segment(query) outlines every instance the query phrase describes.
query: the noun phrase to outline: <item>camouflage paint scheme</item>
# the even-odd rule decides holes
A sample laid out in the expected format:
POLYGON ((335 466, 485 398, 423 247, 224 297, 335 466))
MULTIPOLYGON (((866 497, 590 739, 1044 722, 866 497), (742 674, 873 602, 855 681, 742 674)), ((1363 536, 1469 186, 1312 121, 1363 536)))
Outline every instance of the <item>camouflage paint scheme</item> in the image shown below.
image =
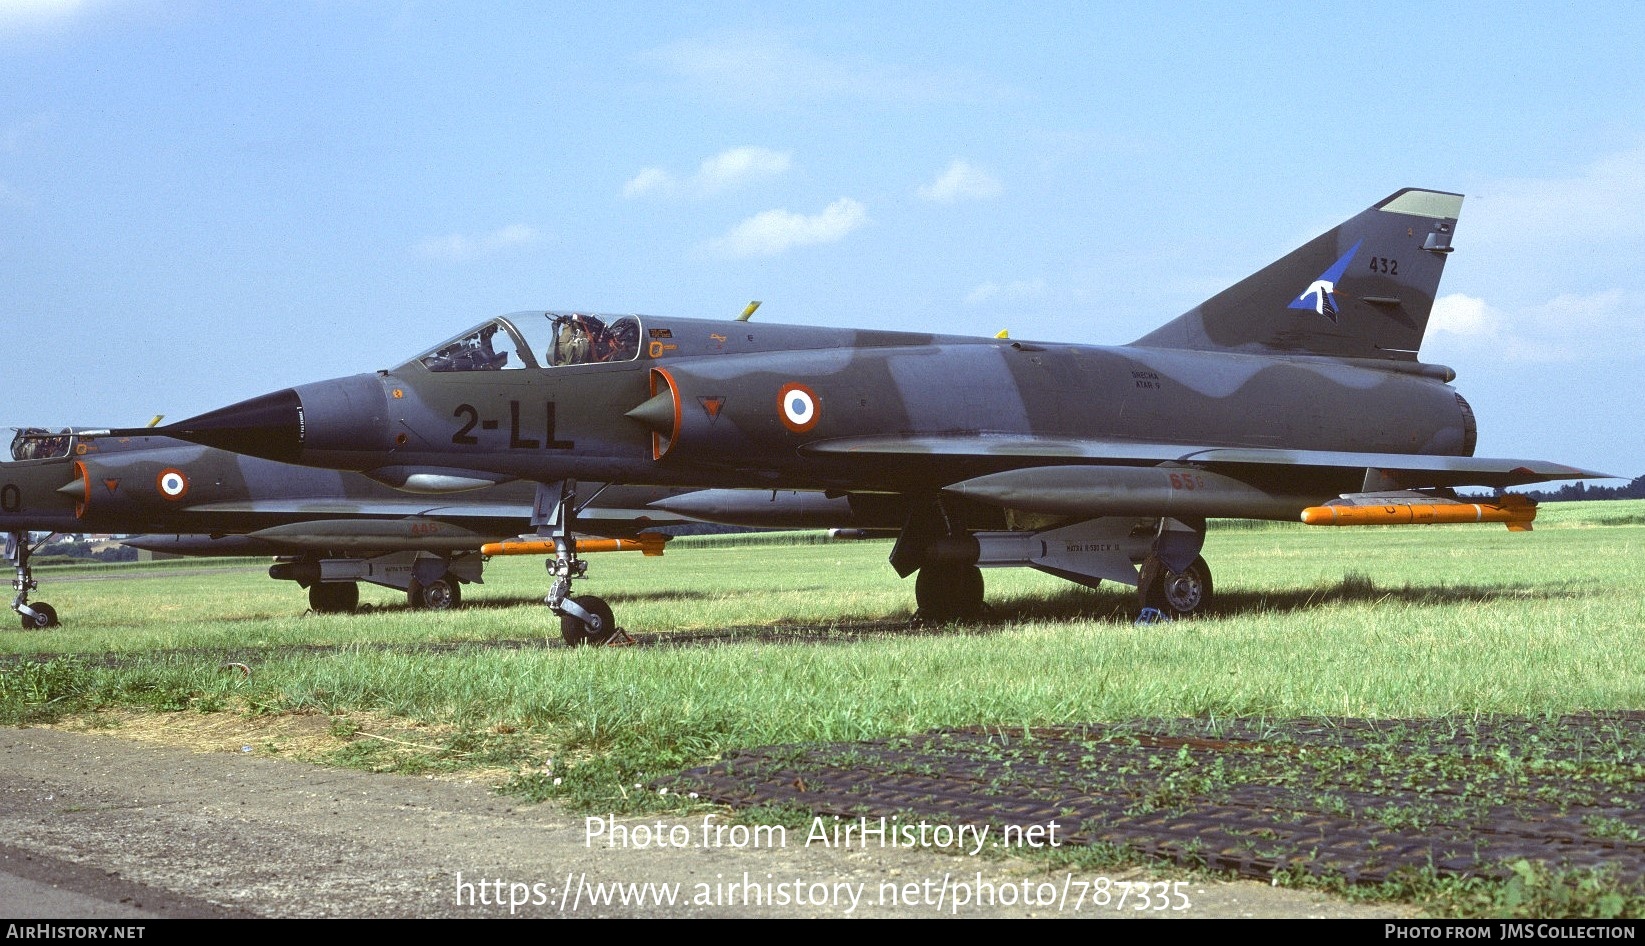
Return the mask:
MULTIPOLYGON (((285 389, 167 427, 180 438, 285 461, 396 477, 451 470, 542 482, 539 505, 550 504, 579 480, 702 487, 711 491, 659 502, 658 508, 714 510, 727 522, 763 504, 755 489, 827 491, 826 524, 900 530, 890 561, 904 577, 915 572, 920 613, 940 619, 968 615, 983 606, 979 567, 1027 565, 1088 584, 1108 579, 1140 586, 1143 604, 1168 614, 1194 614, 1211 598, 1210 570, 1199 556, 1207 517, 1290 519, 1321 503, 1445 504, 1461 484, 1491 487, 1605 475, 1539 460, 1475 458, 1476 420, 1445 367, 1417 360, 1460 210, 1461 195, 1406 188, 1129 345, 1103 346, 696 319, 527 312, 493 320, 394 369, 285 389)), ((574 554, 560 566, 551 607, 590 633, 610 614, 568 597, 570 580, 582 574, 574 554)))

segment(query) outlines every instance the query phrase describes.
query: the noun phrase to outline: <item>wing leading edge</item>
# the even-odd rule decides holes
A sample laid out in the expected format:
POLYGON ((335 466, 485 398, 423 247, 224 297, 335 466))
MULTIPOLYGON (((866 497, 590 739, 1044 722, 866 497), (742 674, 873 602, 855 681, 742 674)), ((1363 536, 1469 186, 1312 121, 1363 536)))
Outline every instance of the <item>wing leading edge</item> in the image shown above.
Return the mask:
POLYGON ((1019 467, 1024 460, 1036 460, 1045 466, 1066 465, 1156 466, 1170 463, 1215 471, 1237 480, 1249 479, 1255 468, 1295 467, 1313 471, 1374 472, 1401 488, 1476 486, 1496 488, 1559 480, 1617 478, 1610 474, 1534 459, 1422 455, 1108 441, 1022 436, 954 435, 918 437, 869 437, 838 439, 809 444, 801 450, 815 455, 897 457, 916 463, 921 458, 940 460, 1010 461, 1019 467))

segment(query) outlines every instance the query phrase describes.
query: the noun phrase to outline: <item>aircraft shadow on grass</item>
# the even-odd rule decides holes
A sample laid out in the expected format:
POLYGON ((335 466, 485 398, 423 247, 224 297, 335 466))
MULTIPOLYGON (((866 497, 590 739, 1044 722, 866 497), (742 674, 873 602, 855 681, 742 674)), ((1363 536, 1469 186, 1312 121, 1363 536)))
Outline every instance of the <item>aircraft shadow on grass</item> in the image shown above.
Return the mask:
MULTIPOLYGON (((1205 617, 1237 616, 1292 613, 1350 603, 1398 603, 1436 606, 1501 601, 1559 600, 1581 597, 1581 591, 1562 586, 1459 584, 1424 586, 1383 587, 1364 577, 1350 576, 1335 585, 1261 591, 1219 590, 1216 602, 1203 613, 1205 617)), ((991 621, 1060 620, 1135 620, 1138 614, 1133 593, 1072 588, 1044 598, 1010 600, 996 604, 990 616, 991 621)))
MULTIPOLYGON (((1456 584, 1425 586, 1382 587, 1363 577, 1350 576, 1333 585, 1262 591, 1221 591, 1215 604, 1205 612, 1204 618, 1289 613, 1348 603, 1397 603, 1438 606, 1499 601, 1563 600, 1579 597, 1582 592, 1562 586, 1456 584)), ((1075 587, 1046 596, 1007 598, 993 604, 985 616, 971 621, 919 622, 913 614, 908 619, 888 618, 882 615, 842 613, 827 621, 804 622, 804 626, 892 626, 907 622, 929 630, 943 626, 980 629, 1030 621, 1073 621, 1130 622, 1138 618, 1135 594, 1129 590, 1093 590, 1075 587)), ((649 602, 659 603, 705 601, 719 596, 708 591, 672 590, 613 592, 611 600, 626 603, 649 602)), ((465 600, 462 611, 498 611, 520 607, 542 607, 542 598, 532 595, 512 595, 505 597, 465 600)), ((392 604, 379 609, 386 611, 410 611, 404 605, 392 604)), ((783 622, 778 628, 800 626, 802 622, 783 622)))

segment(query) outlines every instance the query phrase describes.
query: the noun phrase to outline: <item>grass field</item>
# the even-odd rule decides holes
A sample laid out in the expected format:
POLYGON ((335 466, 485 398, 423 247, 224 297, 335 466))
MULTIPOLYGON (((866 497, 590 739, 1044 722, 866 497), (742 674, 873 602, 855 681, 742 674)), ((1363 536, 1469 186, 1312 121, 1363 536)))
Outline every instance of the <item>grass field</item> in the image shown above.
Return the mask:
MULTIPOLYGON (((1294 525, 1215 524, 1206 545, 1219 601, 1205 619, 1135 627, 1131 589, 1091 591, 1024 569, 987 571, 992 620, 979 626, 904 632, 913 590, 885 564, 888 542, 755 545, 677 540, 664 558, 598 555, 579 591, 606 596, 624 627, 645 637, 640 648, 571 650, 537 645, 558 638, 558 621, 538 603, 547 586, 540 559, 494 559, 458 613, 409 612, 397 593, 362 585, 363 615, 308 617, 296 586, 267 579, 263 563, 217 562, 125 571, 40 570, 41 594, 66 620, 58 631, 0 634, 0 718, 11 724, 70 718, 110 725, 121 711, 166 712, 180 734, 190 721, 229 712, 266 720, 297 713, 327 714, 333 743, 304 749, 331 762, 394 771, 482 771, 524 797, 560 797, 592 809, 624 811, 689 804, 632 788, 761 745, 880 739, 960 726, 1010 730, 1139 719, 1471 718, 1645 709, 1645 502, 1546 504, 1533 534, 1511 534, 1499 526, 1317 529, 1294 525), (774 642, 767 630, 795 624, 813 628, 816 643, 774 642), (706 646, 655 646, 727 629, 706 646), (831 637, 818 628, 834 623, 868 628, 831 637)), ((1645 782, 1639 747, 1622 746, 1621 773, 1645 782)), ((1630 914, 1645 897, 1608 890, 1609 903, 1630 914)))

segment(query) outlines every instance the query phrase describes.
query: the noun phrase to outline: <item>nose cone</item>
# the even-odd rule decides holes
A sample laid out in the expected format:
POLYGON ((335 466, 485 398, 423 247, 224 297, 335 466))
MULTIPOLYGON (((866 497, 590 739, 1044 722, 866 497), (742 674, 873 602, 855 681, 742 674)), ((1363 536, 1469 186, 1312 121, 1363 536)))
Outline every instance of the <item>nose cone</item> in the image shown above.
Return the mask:
POLYGON ((294 462, 300 457, 304 441, 304 416, 303 403, 296 390, 290 388, 253 398, 182 421, 149 431, 202 445, 283 462, 294 462))
POLYGON ((387 400, 381 383, 375 375, 359 375, 290 388, 257 397, 144 433, 162 435, 238 453, 284 462, 330 465, 337 455, 377 449, 384 443, 387 400))

